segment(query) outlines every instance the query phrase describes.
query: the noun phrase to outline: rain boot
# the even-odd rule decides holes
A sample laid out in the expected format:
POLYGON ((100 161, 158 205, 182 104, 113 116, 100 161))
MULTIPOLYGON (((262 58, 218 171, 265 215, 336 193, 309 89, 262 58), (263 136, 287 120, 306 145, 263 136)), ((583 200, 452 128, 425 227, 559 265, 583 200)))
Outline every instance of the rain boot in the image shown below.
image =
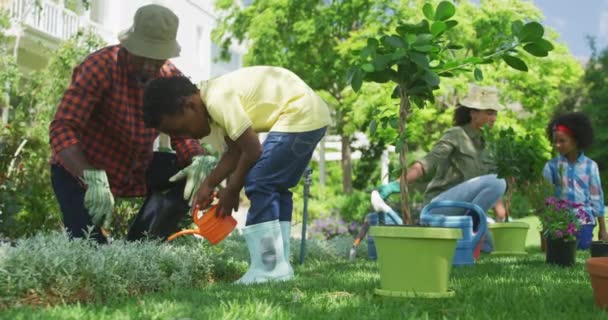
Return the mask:
POLYGON ((290 270, 290 264, 286 261, 283 246, 283 238, 280 225, 278 220, 274 220, 267 222, 253 225, 243 228, 243 232, 250 254, 250 266, 246 273, 238 280, 234 283, 241 284, 246 284, 261 283, 269 281, 281 281, 293 279, 293 271, 290 270))
POLYGON ((289 266, 290 273, 293 277, 294 272, 292 267, 290 263, 290 245, 291 225, 291 221, 280 221, 280 225, 283 245, 284 254, 285 258, 286 261, 289 266))

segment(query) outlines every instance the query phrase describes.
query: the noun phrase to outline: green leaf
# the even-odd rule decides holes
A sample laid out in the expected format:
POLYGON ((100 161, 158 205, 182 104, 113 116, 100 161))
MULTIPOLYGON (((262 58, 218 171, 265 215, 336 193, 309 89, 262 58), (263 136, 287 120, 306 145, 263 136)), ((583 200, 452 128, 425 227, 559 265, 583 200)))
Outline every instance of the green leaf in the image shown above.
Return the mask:
POLYGON ((370 123, 370 128, 369 126, 370 134, 375 136, 377 128, 378 124, 376 120, 374 119, 372 119, 370 123))
POLYGON ((441 77, 445 77, 450 78, 454 77, 454 74, 450 72, 442 72, 438 74, 441 77))
POLYGON ((399 120, 397 118, 393 118, 389 120, 389 123, 392 128, 397 129, 399 128, 399 120))
POLYGON ((377 39, 373 38, 368 38, 367 41, 367 45, 368 47, 373 49, 374 50, 378 48, 379 43, 377 39))
POLYGON ((426 3, 423 7, 423 11, 424 15, 427 19, 432 20, 434 19, 435 14, 433 6, 429 3, 426 3))
POLYGON ((524 61, 514 56, 506 55, 505 54, 502 58, 505 62, 508 65, 512 68, 518 70, 526 72, 528 71, 528 67, 524 61))
POLYGON ((451 44, 447 46, 448 49, 457 50, 459 50, 464 48, 464 46, 456 44, 451 44))
POLYGON ((426 70, 422 78, 429 86, 434 87, 438 86, 440 82, 440 79, 438 75, 434 72, 430 70, 426 70))
POLYGON ((478 64, 482 62, 484 60, 478 57, 469 57, 462 61, 462 64, 478 64))
POLYGON ((542 38, 544 33, 544 29, 542 25, 540 23, 536 22, 530 22, 526 24, 525 24, 522 29, 519 35, 521 42, 534 42, 542 38))
POLYGON ((523 22, 520 20, 515 20, 517 21, 513 21, 511 25, 511 30, 512 34, 519 37, 520 32, 521 33, 523 26, 523 22))
POLYGON ((534 42, 534 43, 540 46, 546 50, 547 51, 552 51, 554 48, 553 44, 549 41, 545 39, 540 39, 534 42))
POLYGON ((455 14, 456 10, 455 5, 448 1, 442 1, 437 7, 435 15, 435 20, 442 21, 448 20, 450 18, 455 14))
POLYGON ((414 41, 414 45, 424 45, 431 44, 433 39, 433 37, 431 34, 425 33, 421 33, 423 34, 418 34, 415 43, 414 41))
POLYGON ((449 21, 445 21, 447 29, 450 29, 456 26, 457 24, 458 26, 458 21, 454 20, 447 20, 449 21))
POLYGON ((432 24, 430 28, 431 32, 432 35, 436 37, 442 34, 447 28, 446 23, 442 21, 437 21, 432 24))
POLYGON ((393 76, 397 73, 393 70, 388 69, 388 70, 379 71, 375 72, 367 73, 364 78, 364 80, 379 83, 386 83, 392 80, 393 80, 393 76))
POLYGON ((480 81, 483 80, 483 74, 481 70, 482 69, 476 68, 474 70, 474 76, 476 81, 480 81))
POLYGON ((361 52, 361 56, 362 60, 364 60, 374 53, 372 52, 376 49, 372 49, 372 48, 368 46, 364 48, 363 49, 361 52))
POLYGON ((393 90, 392 95, 391 93, 391 98, 396 99, 400 98, 400 88, 398 84, 393 90))
POLYGON ((361 67, 362 70, 366 72, 374 72, 375 70, 374 65, 370 63, 364 63, 361 67))
POLYGON ((412 44, 416 42, 417 38, 417 36, 413 34, 408 34, 406 37, 406 41, 408 44, 412 44))
POLYGON ((407 43, 400 37, 393 35, 389 36, 382 37, 381 42, 386 46, 387 46, 395 48, 405 48, 407 47, 407 43))
POLYGON ((414 49, 417 51, 421 52, 426 53, 433 51, 434 47, 435 49, 436 47, 432 45, 414 45, 413 48, 414 49))
POLYGON ((545 57, 548 55, 548 51, 546 50, 540 45, 536 43, 530 43, 525 45, 524 45, 523 49, 529 53, 537 57, 545 57))
POLYGON ((355 92, 358 92, 360 89, 362 85, 363 81, 363 77, 362 73, 358 68, 353 74, 353 75, 350 82, 352 87, 355 92))
POLYGON ((429 60, 427 55, 416 52, 410 52, 410 54, 409 55, 411 60, 418 65, 422 67, 427 68, 429 64, 429 60))
POLYGON ((375 71, 381 71, 386 69, 389 63, 391 63, 392 59, 392 54, 388 54, 390 55, 379 55, 374 58, 372 62, 375 71))

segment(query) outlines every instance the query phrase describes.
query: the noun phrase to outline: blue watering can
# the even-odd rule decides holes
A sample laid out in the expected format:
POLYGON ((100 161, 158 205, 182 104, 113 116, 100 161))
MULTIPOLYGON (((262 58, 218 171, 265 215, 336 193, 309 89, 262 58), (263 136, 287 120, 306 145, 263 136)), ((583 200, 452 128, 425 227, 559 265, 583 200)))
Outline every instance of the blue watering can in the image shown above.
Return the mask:
POLYGON ((435 227, 440 227, 461 228, 463 237, 457 241, 456 251, 454 256, 453 265, 473 265, 479 253, 487 227, 486 216, 482 208, 475 204, 467 202, 446 200, 442 201, 432 202, 423 208, 420 217, 420 224, 435 227), (440 213, 430 213, 430 211, 441 208, 461 208, 470 210, 472 214, 478 215, 478 224, 476 233, 473 232, 473 220, 472 216, 447 216, 440 213))

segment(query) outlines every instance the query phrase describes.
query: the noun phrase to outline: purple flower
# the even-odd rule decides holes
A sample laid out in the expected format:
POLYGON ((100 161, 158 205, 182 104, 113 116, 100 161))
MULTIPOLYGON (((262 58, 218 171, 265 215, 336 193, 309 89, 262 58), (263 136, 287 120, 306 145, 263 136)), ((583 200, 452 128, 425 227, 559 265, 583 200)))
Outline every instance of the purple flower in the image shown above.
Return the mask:
POLYGON ((556 230, 554 234, 556 238, 562 238, 563 236, 563 232, 560 230, 556 230))

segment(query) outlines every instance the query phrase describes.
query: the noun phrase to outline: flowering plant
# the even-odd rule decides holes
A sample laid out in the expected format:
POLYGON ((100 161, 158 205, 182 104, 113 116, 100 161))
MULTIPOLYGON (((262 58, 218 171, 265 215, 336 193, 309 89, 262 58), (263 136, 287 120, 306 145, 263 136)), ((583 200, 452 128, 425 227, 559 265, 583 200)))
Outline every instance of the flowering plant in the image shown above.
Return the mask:
POLYGON ((324 240, 328 240, 337 236, 345 234, 349 234, 354 236, 357 232, 360 226, 357 222, 346 223, 343 219, 333 216, 329 216, 331 217, 321 218, 314 221, 310 229, 310 234, 311 238, 315 238, 324 240))
POLYGON ((552 196, 546 199, 544 210, 539 212, 539 216, 544 234, 547 238, 554 239, 563 239, 566 241, 573 241, 580 230, 582 224, 588 224, 592 222, 583 207, 582 204, 556 198, 552 196))

